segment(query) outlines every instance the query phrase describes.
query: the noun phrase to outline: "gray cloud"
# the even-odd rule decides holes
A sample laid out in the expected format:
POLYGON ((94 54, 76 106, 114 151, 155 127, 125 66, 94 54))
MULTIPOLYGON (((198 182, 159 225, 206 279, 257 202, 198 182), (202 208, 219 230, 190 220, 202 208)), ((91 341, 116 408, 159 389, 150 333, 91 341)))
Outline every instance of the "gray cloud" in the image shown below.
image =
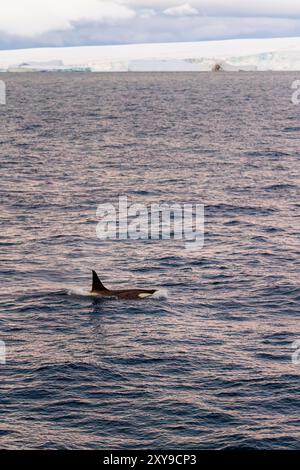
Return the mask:
POLYGON ((155 8, 161 11, 170 8, 179 7, 187 3, 192 8, 196 8, 203 16, 210 16, 261 17, 273 17, 292 18, 296 16, 300 16, 300 4, 299 0, 251 0, 251 3, 244 0, 159 0, 120 0, 122 4, 134 9, 143 8, 155 8))
MULTIPOLYGON (((219 0, 203 1, 147 1, 124 0, 122 5, 135 13, 120 21, 84 20, 71 21, 67 29, 55 29, 31 36, 27 34, 19 35, 0 30, 0 49, 6 49, 36 47, 49 47, 133 43, 194 41, 218 39, 262 37, 300 36, 300 8, 295 8, 295 12, 299 12, 294 18, 287 15, 280 16, 275 8, 274 16, 271 10, 267 16, 265 10, 270 0, 252 0, 252 11, 247 5, 243 14, 221 14, 224 3, 219 0), (203 8, 209 4, 220 14, 208 14, 203 8), (257 15, 254 16, 253 4, 257 6, 257 15)), ((292 7, 292 1, 286 0, 287 13, 292 7)), ((232 0, 231 4, 239 4, 242 10, 241 1, 232 0)))

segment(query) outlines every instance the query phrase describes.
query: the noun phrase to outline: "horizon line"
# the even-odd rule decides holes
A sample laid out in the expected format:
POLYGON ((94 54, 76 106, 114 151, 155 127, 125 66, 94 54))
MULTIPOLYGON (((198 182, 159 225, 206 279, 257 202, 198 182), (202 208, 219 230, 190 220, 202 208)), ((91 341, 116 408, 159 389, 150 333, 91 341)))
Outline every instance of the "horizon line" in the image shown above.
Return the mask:
POLYGON ((289 39, 300 39, 300 35, 296 36, 283 36, 261 37, 246 37, 234 38, 212 39, 206 39, 191 41, 186 41, 148 42, 117 43, 101 44, 94 44, 72 45, 65 45, 55 46, 57 45, 49 46, 51 45, 44 46, 22 47, 2 49, 0 47, 0 52, 4 52, 15 51, 43 49, 61 49, 80 48, 103 47, 137 46, 148 45, 158 45, 181 44, 189 44, 206 43, 219 42, 242 41, 247 41, 264 40, 264 41, 280 39, 282 40, 289 39))

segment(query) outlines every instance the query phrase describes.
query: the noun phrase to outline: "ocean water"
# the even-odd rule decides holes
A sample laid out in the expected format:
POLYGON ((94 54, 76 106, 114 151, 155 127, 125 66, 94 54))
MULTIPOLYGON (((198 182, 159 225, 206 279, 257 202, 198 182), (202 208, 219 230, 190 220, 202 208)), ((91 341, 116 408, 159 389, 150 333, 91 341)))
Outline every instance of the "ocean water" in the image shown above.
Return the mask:
POLYGON ((300 449, 299 390, 300 365, 292 363, 293 342, 300 339, 300 291, 299 278, 300 178, 299 165, 300 107, 291 104, 291 83, 300 76, 294 73, 253 73, 95 74, 44 74, 3 74, 7 89, 7 106, 0 106, 1 237, 0 340, 6 344, 6 364, 0 364, 0 447, 15 449, 137 449, 141 448, 214 449, 235 448, 300 449), (205 244, 201 250, 187 251, 182 240, 99 240, 96 235, 98 203, 116 203, 120 195, 127 195, 130 203, 199 203, 205 205, 205 244), (91 285, 91 268, 96 270, 107 287, 157 287, 162 295, 138 301, 98 300, 87 295, 91 285))

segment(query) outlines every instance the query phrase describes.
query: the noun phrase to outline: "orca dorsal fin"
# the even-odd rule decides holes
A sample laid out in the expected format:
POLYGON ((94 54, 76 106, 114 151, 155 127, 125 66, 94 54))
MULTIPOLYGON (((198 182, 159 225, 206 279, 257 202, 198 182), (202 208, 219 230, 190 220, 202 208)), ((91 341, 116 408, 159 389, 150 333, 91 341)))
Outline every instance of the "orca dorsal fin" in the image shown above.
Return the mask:
POLYGON ((100 280, 96 272, 93 269, 92 274, 93 272, 92 288, 92 292, 95 291, 99 292, 102 291, 106 291, 109 289, 106 289, 100 280))

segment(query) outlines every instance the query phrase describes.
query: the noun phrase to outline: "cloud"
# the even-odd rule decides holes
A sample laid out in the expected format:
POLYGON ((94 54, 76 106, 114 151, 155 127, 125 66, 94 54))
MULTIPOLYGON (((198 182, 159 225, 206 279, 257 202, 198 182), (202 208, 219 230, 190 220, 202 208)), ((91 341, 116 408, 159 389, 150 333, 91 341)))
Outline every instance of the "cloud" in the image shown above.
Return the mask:
POLYGON ((198 15, 199 11, 188 3, 186 3, 181 5, 165 9, 163 12, 165 15, 174 16, 189 16, 198 15))
POLYGON ((126 22, 113 25, 106 23, 77 22, 72 29, 64 31, 50 31, 34 37, 11 36, 5 33, 0 34, 0 44, 3 49, 55 46, 71 46, 105 44, 123 44, 136 43, 193 41, 221 39, 260 37, 300 36, 300 19, 261 18, 211 17, 200 17, 196 16, 176 18, 168 16, 157 16, 149 18, 141 18, 137 15, 130 22, 130 29, 126 22))
POLYGON ((156 11, 154 9, 150 9, 150 8, 148 9, 143 9, 139 12, 139 16, 142 18, 150 18, 157 15, 156 11))
POLYGON ((9 0, 6 4, 1 7, 0 22, 0 30, 14 35, 27 36, 32 36, 53 30, 59 30, 63 31, 73 29, 73 22, 86 20, 112 24, 131 19, 136 15, 135 11, 117 1, 103 0, 53 0, 49 1, 37 0, 9 0))
POLYGON ((252 0, 248 3, 243 0, 187 0, 116 0, 8 0, 1 5, 0 24, 0 49, 35 47, 110 44, 153 42, 197 41, 211 39, 294 36, 300 36, 300 0, 252 0))
MULTIPOLYGON (((191 7, 196 9, 205 16, 209 16, 248 17, 291 17, 300 16, 300 4, 299 0, 251 0, 251 2, 247 2, 244 0, 189 0, 188 3, 191 7)), ((121 0, 122 4, 134 9, 143 8, 152 8, 164 11, 163 10, 181 6, 184 0, 121 0)))

